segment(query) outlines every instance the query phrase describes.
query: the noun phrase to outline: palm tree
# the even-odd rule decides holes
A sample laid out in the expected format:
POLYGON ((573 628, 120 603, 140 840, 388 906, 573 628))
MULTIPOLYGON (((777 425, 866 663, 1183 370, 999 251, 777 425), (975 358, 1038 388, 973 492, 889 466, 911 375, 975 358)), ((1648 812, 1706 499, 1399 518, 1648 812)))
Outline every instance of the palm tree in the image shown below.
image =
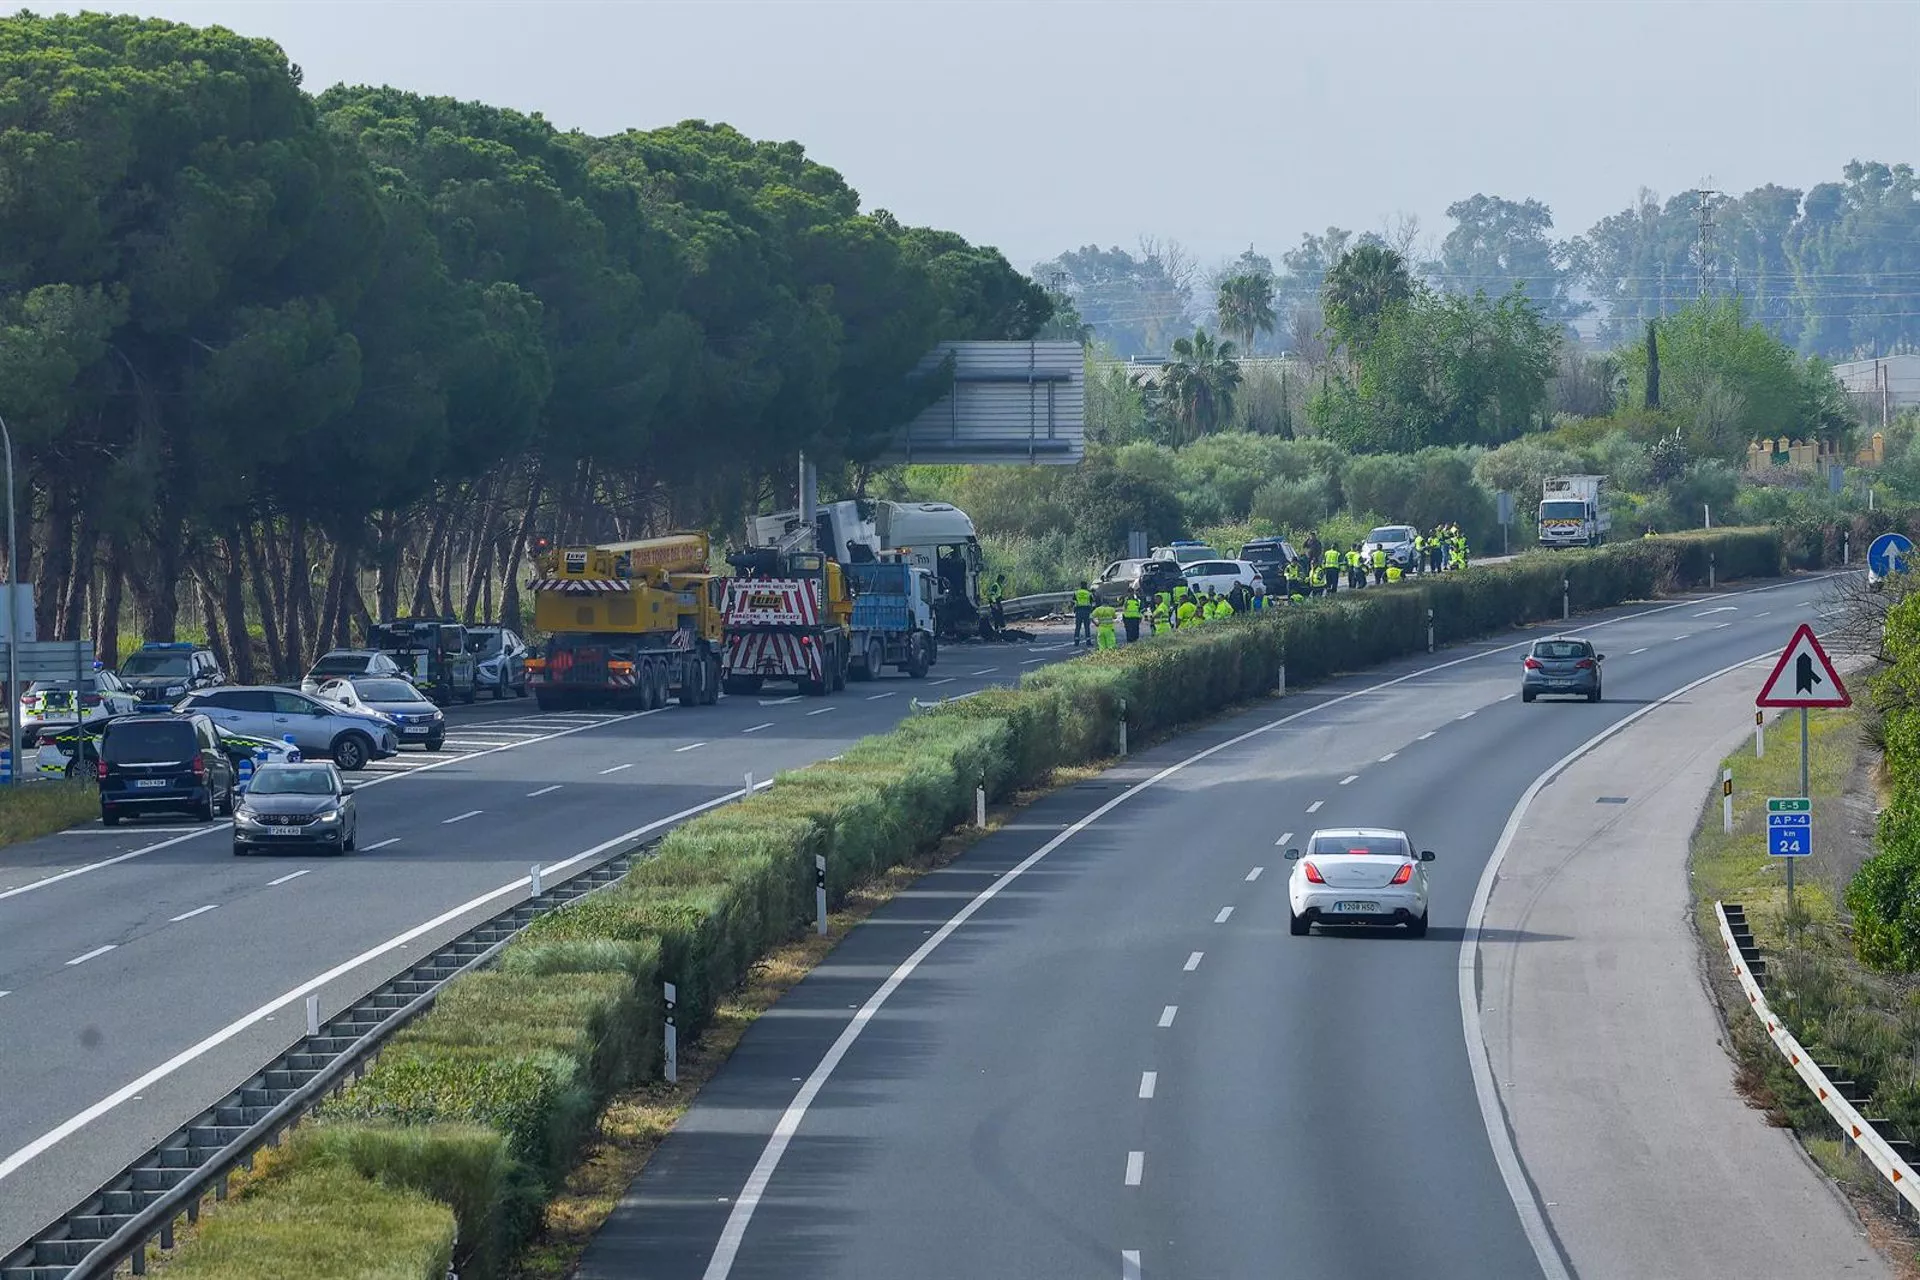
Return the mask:
POLYGON ((1271 276, 1257 272, 1240 272, 1222 279, 1218 286, 1216 309, 1220 326, 1225 331, 1238 337, 1243 348, 1251 352, 1257 335, 1261 333, 1273 334, 1277 321, 1273 306, 1274 286, 1271 276))
POLYGON ((1179 338, 1172 344, 1172 358, 1161 367, 1160 395, 1183 443, 1214 431, 1231 417, 1234 395, 1242 380, 1235 345, 1230 341, 1218 342, 1202 328, 1197 328, 1192 338, 1179 338))
POLYGON ((1359 356, 1378 334, 1382 315, 1391 307, 1410 298, 1415 288, 1404 259, 1396 251, 1376 243, 1364 243, 1340 256, 1328 273, 1323 288, 1323 301, 1328 325, 1353 356, 1359 356))

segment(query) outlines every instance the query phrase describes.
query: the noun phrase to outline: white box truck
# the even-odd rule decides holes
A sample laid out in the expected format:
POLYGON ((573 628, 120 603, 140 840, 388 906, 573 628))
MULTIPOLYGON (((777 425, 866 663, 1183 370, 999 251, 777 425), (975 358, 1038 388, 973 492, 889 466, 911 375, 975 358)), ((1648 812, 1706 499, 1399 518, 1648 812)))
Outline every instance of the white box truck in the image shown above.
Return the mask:
POLYGON ((1605 505, 1604 476, 1599 475, 1545 476, 1538 516, 1538 542, 1543 547, 1596 547, 1605 542, 1610 531, 1611 521, 1605 505))

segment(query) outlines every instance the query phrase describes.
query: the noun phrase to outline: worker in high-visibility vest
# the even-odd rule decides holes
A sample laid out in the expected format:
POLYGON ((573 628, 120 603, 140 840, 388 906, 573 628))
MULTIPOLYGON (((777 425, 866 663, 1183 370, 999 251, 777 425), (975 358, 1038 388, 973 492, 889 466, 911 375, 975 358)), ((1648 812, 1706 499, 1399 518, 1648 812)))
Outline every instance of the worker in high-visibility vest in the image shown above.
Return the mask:
POLYGON ((1403 570, 1397 565, 1390 565, 1386 571, 1386 581, 1391 584, 1397 584, 1402 580, 1403 574, 1403 570))
POLYGON ((1371 557, 1374 580, 1374 585, 1383 585, 1387 579, 1388 556, 1384 547, 1376 546, 1372 552, 1371 557))
POLYGON ((1323 573, 1326 594, 1335 594, 1338 590, 1342 558, 1342 554, 1338 548, 1330 544, 1324 552, 1323 573))
POLYGON ((1236 610, 1229 596, 1220 596, 1217 600, 1215 610, 1215 621, 1224 621, 1232 618, 1236 615, 1236 610))
POLYGON ((1118 642, 1115 625, 1116 612, 1112 605, 1102 603, 1093 610, 1093 620, 1095 625, 1098 649, 1108 650, 1117 648, 1118 642))
POLYGON ((1198 607, 1190 597, 1178 606, 1176 613, 1179 629, 1184 630, 1198 625, 1200 621, 1198 607))
POLYGON ((1358 589, 1364 585, 1365 577, 1359 543, 1355 543, 1345 554, 1345 562, 1349 589, 1358 589))
POLYGON ((1175 629, 1174 613, 1170 607, 1157 607, 1152 614, 1152 622, 1154 635, 1170 635, 1175 629))
POLYGON ((1141 602, 1137 594, 1129 596, 1124 603, 1121 615, 1127 642, 1130 644, 1139 641, 1143 614, 1141 602))
POLYGON ((1084 580, 1074 592, 1073 605, 1075 624, 1073 643, 1075 647, 1079 646, 1084 638, 1090 645, 1093 641, 1092 617, 1094 606, 1094 597, 1088 584, 1084 580))

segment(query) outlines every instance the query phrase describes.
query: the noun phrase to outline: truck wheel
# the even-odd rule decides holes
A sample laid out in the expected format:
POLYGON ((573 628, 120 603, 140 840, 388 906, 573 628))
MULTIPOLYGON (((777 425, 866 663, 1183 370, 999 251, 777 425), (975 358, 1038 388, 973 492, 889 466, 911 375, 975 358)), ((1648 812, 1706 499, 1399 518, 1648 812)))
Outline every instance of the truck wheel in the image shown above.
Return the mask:
POLYGON ((837 643, 832 648, 831 686, 829 691, 843 691, 847 686, 850 661, 843 644, 837 643))
POLYGON ((703 701, 705 705, 716 705, 719 699, 721 682, 721 664, 717 656, 710 656, 702 660, 706 673, 703 701))
POLYGON ((696 656, 688 659, 682 663, 682 678, 678 698, 681 707, 693 707, 705 703, 706 662, 696 656))
POLYGON ((927 637, 916 636, 909 640, 909 654, 906 670, 911 679, 924 679, 928 672, 929 664, 927 659, 928 651, 927 637))

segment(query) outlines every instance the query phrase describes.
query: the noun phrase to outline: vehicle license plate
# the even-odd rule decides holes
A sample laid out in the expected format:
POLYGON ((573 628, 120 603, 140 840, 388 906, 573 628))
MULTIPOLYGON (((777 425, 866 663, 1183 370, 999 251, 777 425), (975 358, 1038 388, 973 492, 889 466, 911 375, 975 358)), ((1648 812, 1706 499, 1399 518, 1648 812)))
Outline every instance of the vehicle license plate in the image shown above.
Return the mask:
POLYGON ((135 780, 134 784, 136 788, 161 788, 167 786, 167 780, 160 778, 153 778, 151 779, 139 779, 135 780))
POLYGON ((297 837, 303 834, 300 827, 271 827, 268 831, 269 835, 277 837, 297 837))
POLYGON ((409 736, 424 736, 429 733, 430 727, 422 725, 423 726, 408 726, 404 728, 403 733, 409 736))
POLYGON ((1342 913, 1371 914, 1379 911, 1379 903, 1372 901, 1342 901, 1334 903, 1334 911, 1342 913))
POLYGON ((1569 678, 1558 678, 1547 681, 1550 687, 1570 687, 1573 681, 1569 678))

